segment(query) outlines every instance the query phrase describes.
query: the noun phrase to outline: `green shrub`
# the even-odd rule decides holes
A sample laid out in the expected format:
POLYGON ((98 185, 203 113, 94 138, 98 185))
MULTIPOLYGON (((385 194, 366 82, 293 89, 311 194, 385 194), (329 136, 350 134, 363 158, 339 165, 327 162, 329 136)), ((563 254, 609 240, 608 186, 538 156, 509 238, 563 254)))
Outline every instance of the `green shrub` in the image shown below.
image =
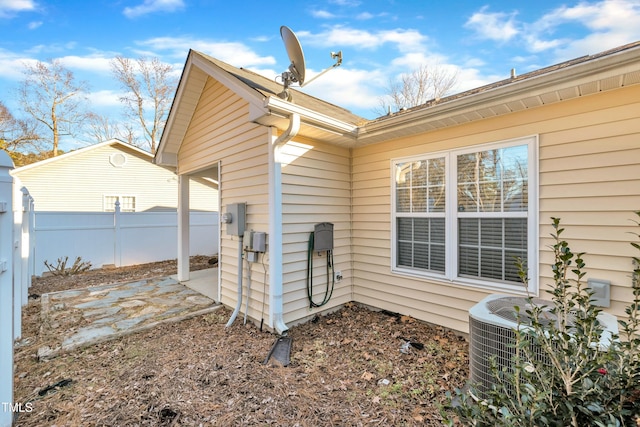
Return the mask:
MULTIPOLYGON (((626 309, 627 319, 619 321, 619 331, 606 346, 600 345, 603 328, 597 318, 602 309, 591 303, 592 292, 583 281, 585 264, 581 253, 574 254, 566 241, 560 238, 563 231, 558 218, 552 218, 555 262, 552 266, 554 282, 552 289, 548 290, 553 302, 547 307, 535 305, 532 298, 528 298, 527 323, 530 327, 518 327, 515 331, 514 358, 510 368, 499 369, 494 361, 491 367, 496 386, 482 395, 474 384, 469 384, 464 390, 456 389, 454 393, 449 393, 445 425, 459 424, 480 426, 640 426, 640 271, 640 256, 633 257, 632 285, 633 301, 626 309)), ((528 282, 523 264, 518 261, 521 278, 526 286, 528 282)), ((640 251, 640 243, 632 242, 632 246, 640 251)), ((640 234, 632 233, 639 238, 640 234)))

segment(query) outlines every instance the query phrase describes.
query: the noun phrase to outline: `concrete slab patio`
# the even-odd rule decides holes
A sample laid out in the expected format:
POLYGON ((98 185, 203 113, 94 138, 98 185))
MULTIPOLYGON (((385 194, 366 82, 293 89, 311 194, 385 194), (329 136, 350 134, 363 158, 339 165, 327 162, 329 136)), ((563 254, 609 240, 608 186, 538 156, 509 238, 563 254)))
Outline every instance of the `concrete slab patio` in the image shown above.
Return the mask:
POLYGON ((220 307, 214 300, 180 283, 172 277, 163 277, 124 283, 106 285, 51 293, 42 295, 41 307, 42 323, 40 332, 47 344, 38 350, 38 357, 44 359, 56 356, 59 352, 107 340, 146 329, 165 322, 175 322, 214 311, 220 307))

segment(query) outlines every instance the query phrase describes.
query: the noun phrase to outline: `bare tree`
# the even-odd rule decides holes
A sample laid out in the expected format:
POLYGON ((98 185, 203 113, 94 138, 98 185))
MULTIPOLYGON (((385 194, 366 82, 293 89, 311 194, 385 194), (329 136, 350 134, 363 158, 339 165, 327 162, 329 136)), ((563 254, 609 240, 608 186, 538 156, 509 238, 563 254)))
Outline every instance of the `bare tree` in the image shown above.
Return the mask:
POLYGON ((49 63, 38 62, 33 65, 25 64, 25 77, 18 91, 18 98, 23 110, 37 122, 51 132, 51 144, 53 156, 57 156, 59 144, 61 137, 74 135, 87 115, 84 105, 87 99, 85 94, 87 90, 87 84, 83 82, 76 82, 73 73, 64 67, 59 60, 53 60, 49 63))
POLYGON ((42 146, 42 141, 36 130, 37 125, 33 121, 21 120, 16 119, 6 106, 0 100, 0 149, 6 150, 13 159, 17 166, 24 164, 22 160, 27 152, 37 151, 33 156, 46 158, 47 153, 42 146))
POLYGON ((423 65, 408 73, 402 74, 398 80, 391 80, 388 88, 388 92, 385 97, 380 98, 380 109, 376 111, 381 114, 386 114, 390 111, 398 111, 405 108, 410 108, 424 104, 429 101, 437 101, 453 89, 457 83, 457 71, 443 67, 439 64, 433 65, 423 65))
POLYGON ((177 83, 175 78, 171 76, 172 66, 163 63, 157 58, 148 59, 143 57, 136 60, 119 56, 111 62, 113 75, 127 92, 120 100, 127 106, 129 115, 139 121, 151 153, 155 153, 158 141, 163 129, 177 83))
POLYGON ((117 139, 133 144, 134 142, 134 136, 133 131, 128 124, 113 123, 108 117, 93 113, 91 113, 88 118, 87 123, 87 135, 91 138, 91 142, 102 141, 113 139, 117 139))

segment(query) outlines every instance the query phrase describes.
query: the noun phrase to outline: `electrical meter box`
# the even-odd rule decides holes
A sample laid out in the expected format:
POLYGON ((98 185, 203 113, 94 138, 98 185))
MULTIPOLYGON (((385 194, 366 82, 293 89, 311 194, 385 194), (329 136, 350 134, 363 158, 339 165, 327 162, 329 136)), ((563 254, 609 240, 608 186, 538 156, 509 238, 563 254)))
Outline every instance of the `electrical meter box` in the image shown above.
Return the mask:
POLYGON ((227 208, 226 212, 229 217, 230 215, 230 220, 227 224, 226 229, 226 235, 232 235, 239 236, 244 235, 245 230, 246 226, 246 203, 227 204, 227 208))
POLYGON ((314 225, 314 251, 319 252, 329 251, 333 250, 333 230, 334 226, 332 223, 325 222, 314 225))

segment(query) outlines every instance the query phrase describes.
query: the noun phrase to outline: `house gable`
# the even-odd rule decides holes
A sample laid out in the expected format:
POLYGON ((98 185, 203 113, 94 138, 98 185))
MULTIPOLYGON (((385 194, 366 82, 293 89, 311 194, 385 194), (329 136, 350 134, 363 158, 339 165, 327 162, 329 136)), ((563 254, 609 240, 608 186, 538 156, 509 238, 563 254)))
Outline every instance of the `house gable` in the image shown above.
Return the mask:
MULTIPOLYGON (((106 206, 114 201, 116 197, 125 197, 133 203, 132 207, 137 211, 158 210, 175 210, 177 197, 177 178, 171 170, 152 164, 152 155, 138 148, 117 140, 111 140, 16 169, 13 173, 29 191, 34 200, 36 211, 97 211, 112 210, 113 206, 106 206)), ((217 210, 216 184, 202 181, 194 183, 193 200, 193 209, 208 211, 217 210)))

